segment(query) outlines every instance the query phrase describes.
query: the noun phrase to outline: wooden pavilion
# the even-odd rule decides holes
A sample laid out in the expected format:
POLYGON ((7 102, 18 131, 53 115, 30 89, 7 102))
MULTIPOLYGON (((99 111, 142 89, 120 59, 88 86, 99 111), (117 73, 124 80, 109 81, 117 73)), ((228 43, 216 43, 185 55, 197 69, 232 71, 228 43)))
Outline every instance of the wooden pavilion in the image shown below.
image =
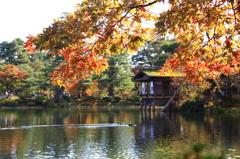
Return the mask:
POLYGON ((137 68, 133 68, 132 71, 135 75, 133 78, 133 82, 138 82, 140 86, 139 92, 138 93, 141 98, 141 110, 146 110, 148 106, 149 111, 151 108, 151 106, 154 111, 156 103, 161 103, 165 105, 165 107, 164 108, 172 102, 178 100, 178 96, 177 93, 180 89, 180 87, 173 79, 177 77, 184 77, 184 74, 180 73, 171 73, 173 74, 168 73, 162 74, 158 71, 149 71, 151 70, 146 71, 142 71, 142 70, 137 68))

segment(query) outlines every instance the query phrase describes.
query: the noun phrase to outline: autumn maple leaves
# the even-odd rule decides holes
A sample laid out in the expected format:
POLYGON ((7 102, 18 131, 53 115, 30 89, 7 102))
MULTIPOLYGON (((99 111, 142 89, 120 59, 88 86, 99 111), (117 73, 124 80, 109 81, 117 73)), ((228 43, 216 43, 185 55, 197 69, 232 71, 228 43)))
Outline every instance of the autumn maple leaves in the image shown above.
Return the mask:
POLYGON ((176 1, 169 1, 170 9, 158 15, 156 15, 148 11, 151 5, 158 3, 158 1, 126 0, 121 1, 115 0, 94 1, 84 0, 78 7, 76 11, 60 21, 57 20, 42 33, 35 37, 29 36, 25 45, 31 53, 36 49, 49 51, 54 56, 63 56, 65 60, 62 63, 52 75, 52 80, 58 85, 69 79, 79 79, 84 78, 93 73, 99 73, 108 68, 107 63, 108 57, 116 53, 133 52, 139 49, 148 40, 159 36, 172 34, 181 45, 173 57, 165 65, 165 69, 178 70, 180 69, 186 73, 187 79, 193 82, 201 81, 207 78, 217 78, 222 74, 228 75, 238 73, 240 61, 239 60, 240 55, 239 46, 240 48, 239 37, 240 15, 238 2, 225 0, 217 1, 194 1, 194 3, 188 0, 176 1), (142 24, 148 21, 156 21, 156 28, 147 27, 142 24))

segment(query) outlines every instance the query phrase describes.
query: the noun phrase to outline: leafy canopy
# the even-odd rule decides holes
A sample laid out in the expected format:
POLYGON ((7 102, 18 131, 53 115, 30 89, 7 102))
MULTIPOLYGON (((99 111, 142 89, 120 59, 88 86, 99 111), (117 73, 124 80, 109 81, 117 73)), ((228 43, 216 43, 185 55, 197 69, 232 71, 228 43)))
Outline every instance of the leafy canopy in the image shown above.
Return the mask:
POLYGON ((171 6, 169 10, 160 14, 156 23, 156 26, 158 34, 173 34, 181 45, 174 54, 174 58, 170 60, 165 64, 165 68, 177 69, 181 67, 186 74, 188 80, 196 83, 202 81, 207 78, 216 79, 223 75, 231 75, 239 72, 240 52, 240 41, 239 36, 240 30, 240 3, 236 0, 217 0, 213 1, 207 0, 196 1, 192 0, 185 0, 181 1, 177 0, 170 0, 169 2, 171 6))
POLYGON ((14 65, 8 64, 4 64, 2 69, 0 71, 0 84, 4 87, 9 91, 11 89, 15 87, 24 80, 27 76, 27 72, 23 71, 21 71, 14 65))
POLYGON ((65 19, 61 20, 62 19, 54 20, 53 24, 43 30, 43 33, 38 34, 36 37, 30 36, 25 44, 29 51, 33 51, 34 49, 47 50, 54 56, 62 55, 65 59, 59 67, 52 75, 52 79, 54 83, 60 85, 65 81, 69 79, 73 80, 76 79, 84 78, 93 73, 99 74, 102 71, 108 68, 107 62, 109 56, 123 52, 123 50, 127 50, 127 52, 133 52, 143 45, 146 39, 150 39, 154 34, 154 29, 145 27, 142 24, 148 21, 156 20, 156 16, 148 12, 147 11, 152 3, 148 0, 124 0, 120 1, 116 0, 86 0, 77 5, 77 9, 74 13, 67 15, 65 19))
POLYGON ((239 51, 240 6, 238 0, 198 0, 169 0, 169 9, 158 16, 148 11, 150 7, 158 3, 162 2, 162 0, 151 1, 149 0, 86 0, 77 5, 77 10, 72 14, 67 15, 65 19, 57 20, 36 37, 29 36, 26 46, 30 52, 35 49, 46 50, 51 52, 53 56, 61 55, 65 59, 58 68, 52 75, 52 79, 55 84, 61 85, 63 81, 70 79, 75 79, 84 78, 93 73, 99 74, 103 70, 108 68, 107 63, 107 57, 124 51, 133 52, 139 49, 147 40, 151 40, 154 35, 160 36, 170 34, 174 35, 177 40, 181 45, 177 50, 172 59, 167 62, 163 71, 167 69, 181 69, 186 73, 187 79, 196 82, 202 81, 207 78, 217 79, 221 74, 228 75, 239 72, 240 50, 239 51), (151 21, 156 21, 156 28, 148 28, 142 24, 151 21))

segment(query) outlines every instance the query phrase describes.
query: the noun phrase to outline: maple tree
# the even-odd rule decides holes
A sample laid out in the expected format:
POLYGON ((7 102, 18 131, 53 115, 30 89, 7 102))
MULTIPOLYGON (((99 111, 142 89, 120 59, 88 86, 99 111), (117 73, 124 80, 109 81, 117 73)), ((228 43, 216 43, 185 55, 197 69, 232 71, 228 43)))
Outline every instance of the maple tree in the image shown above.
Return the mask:
POLYGON ((99 90, 100 91, 98 87, 99 83, 95 80, 92 80, 93 85, 91 85, 86 89, 86 93, 89 97, 89 95, 94 95, 95 93, 95 95, 99 94, 99 90))
POLYGON ((66 18, 62 20, 55 20, 53 24, 43 30, 43 33, 38 34, 36 37, 30 36, 25 44, 29 52, 36 50, 34 49, 47 50, 54 56, 62 55, 65 59, 59 67, 52 75, 52 79, 54 83, 60 85, 64 83, 64 81, 71 79, 71 80, 84 78, 93 73, 99 74, 99 73, 108 68, 108 57, 118 52, 123 52, 123 50, 127 50, 127 52, 133 52, 139 49, 140 46, 144 44, 145 40, 151 38, 153 35, 154 28, 141 27, 143 22, 154 20, 157 17, 146 11, 151 4, 149 0, 142 1, 138 0, 134 1, 125 0, 121 1, 112 1, 108 0, 90 1, 85 0, 80 4, 78 4, 75 12, 66 16, 66 18))
POLYGON ((0 71, 0 85, 4 87, 7 91, 8 93, 9 91, 8 96, 10 92, 10 91, 20 83, 27 77, 27 72, 23 71, 21 71, 14 65, 8 64, 4 64, 6 65, 2 65, 4 66, 0 71))
POLYGON ((239 72, 240 52, 239 34, 240 24, 239 22, 240 18, 240 2, 233 0, 220 0, 212 1, 208 0, 198 1, 177 1, 179 0, 174 1, 170 0, 169 2, 171 6, 169 10, 160 14, 156 23, 156 26, 158 34, 173 34, 181 46, 177 48, 177 51, 172 59, 171 59, 165 64, 165 68, 177 69, 181 68, 186 74, 187 79, 195 83, 201 82, 208 78, 211 79, 216 80, 222 75, 228 76, 239 72))
POLYGON ((90 78, 77 80, 69 81, 68 81, 64 83, 66 91, 70 93, 71 95, 76 94, 78 94, 79 99, 80 98, 84 96, 85 96, 86 93, 90 93, 90 94, 98 92, 97 86, 94 86, 99 84, 94 80, 91 80, 93 79, 89 77, 90 78))
POLYGON ((235 0, 203 0, 199 1, 195 0, 169 0, 169 9, 157 15, 149 11, 151 6, 164 1, 158 0, 153 1, 149 0, 84 0, 81 4, 77 4, 76 10, 74 13, 67 15, 65 19, 55 20, 53 24, 45 29, 35 37, 29 35, 28 40, 25 44, 29 51, 33 51, 37 49, 49 51, 53 56, 61 55, 65 59, 58 68, 52 75, 52 79, 55 84, 62 85, 65 80, 84 78, 93 73, 99 74, 102 71, 108 68, 107 61, 107 57, 123 51, 132 52, 139 49, 145 42, 155 36, 160 36, 170 34, 174 35, 177 42, 182 45, 178 48, 172 59, 167 62, 163 70, 170 69, 175 70, 181 68, 186 74, 187 79, 195 83, 208 78, 217 79, 221 74, 228 75, 239 72, 239 59, 240 55, 239 44, 239 30, 240 26, 239 19, 240 10, 239 1, 235 0), (153 21, 157 22, 155 29, 142 24, 153 21))
POLYGON ((78 81, 69 81, 65 83, 65 88, 66 92, 69 92, 71 94, 79 93, 80 92, 78 88, 80 87, 78 81))

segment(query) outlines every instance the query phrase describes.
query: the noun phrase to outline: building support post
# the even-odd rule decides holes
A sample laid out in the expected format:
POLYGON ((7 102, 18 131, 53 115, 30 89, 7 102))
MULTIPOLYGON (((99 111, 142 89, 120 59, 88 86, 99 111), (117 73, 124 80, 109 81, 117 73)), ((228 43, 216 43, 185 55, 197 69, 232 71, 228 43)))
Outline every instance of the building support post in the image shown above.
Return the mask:
POLYGON ((143 104, 144 105, 143 101, 141 101, 140 105, 140 109, 142 112, 143 108, 143 104))
POLYGON ((144 109, 146 112, 147 108, 147 102, 144 102, 144 109))
POLYGON ((156 102, 153 102, 152 110, 155 111, 155 106, 156 102))
POLYGON ((149 110, 151 110, 152 102, 149 102, 149 110))

